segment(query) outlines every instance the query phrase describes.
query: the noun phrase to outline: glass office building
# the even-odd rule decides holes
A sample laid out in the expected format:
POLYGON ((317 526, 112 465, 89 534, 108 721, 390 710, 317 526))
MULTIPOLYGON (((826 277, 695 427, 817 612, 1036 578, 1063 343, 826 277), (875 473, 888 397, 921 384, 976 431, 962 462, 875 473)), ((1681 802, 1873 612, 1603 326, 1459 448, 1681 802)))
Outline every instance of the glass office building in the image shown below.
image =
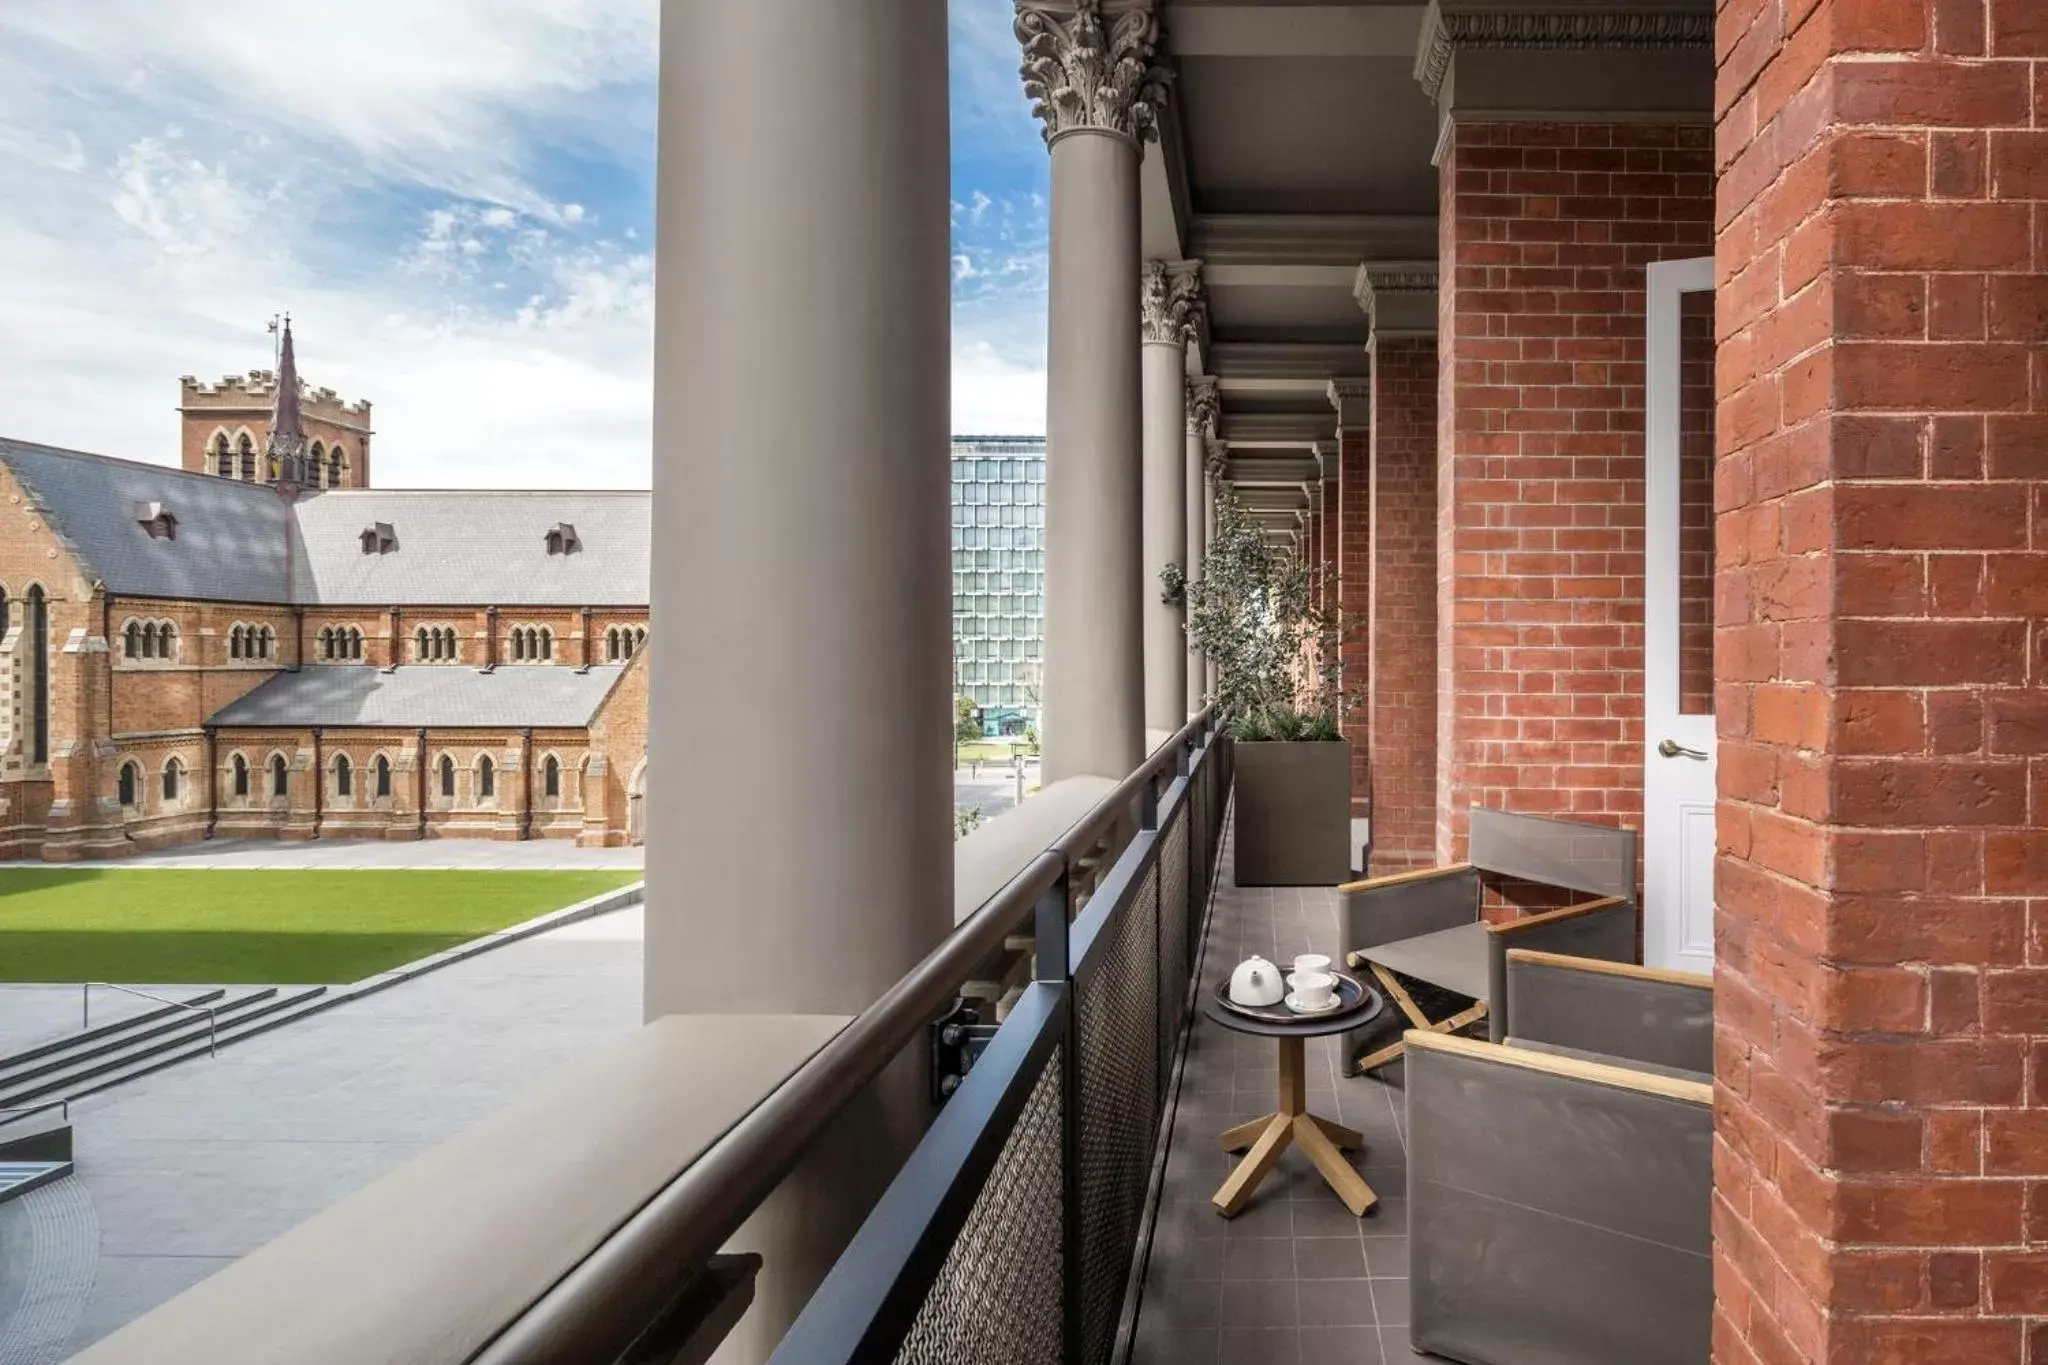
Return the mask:
POLYGON ((1016 711, 1022 720, 1036 724, 1043 632, 1044 510, 1045 446, 1043 437, 955 436, 952 445, 952 547, 955 690, 992 713, 1016 711))

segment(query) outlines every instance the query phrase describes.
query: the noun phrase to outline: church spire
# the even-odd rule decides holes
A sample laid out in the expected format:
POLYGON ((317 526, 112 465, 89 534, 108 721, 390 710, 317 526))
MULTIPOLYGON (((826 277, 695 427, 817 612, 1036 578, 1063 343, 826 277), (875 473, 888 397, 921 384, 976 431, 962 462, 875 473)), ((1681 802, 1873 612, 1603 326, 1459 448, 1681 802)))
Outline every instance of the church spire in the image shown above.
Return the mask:
POLYGON ((281 486, 300 487, 309 482, 306 460, 307 443, 303 423, 290 320, 287 314, 284 319, 281 351, 276 379, 276 395, 266 453, 276 481, 281 486))

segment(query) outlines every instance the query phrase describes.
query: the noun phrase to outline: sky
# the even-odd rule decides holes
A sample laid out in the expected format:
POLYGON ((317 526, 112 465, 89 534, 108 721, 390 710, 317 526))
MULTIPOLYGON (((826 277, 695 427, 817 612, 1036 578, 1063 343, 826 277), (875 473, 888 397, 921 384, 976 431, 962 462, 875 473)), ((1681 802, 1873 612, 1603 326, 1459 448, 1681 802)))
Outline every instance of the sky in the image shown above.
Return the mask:
MULTIPOLYGON (((291 312, 301 373, 309 383, 374 402, 377 478, 383 486, 647 486, 649 471, 656 0, 205 0, 0 0, 0 435, 141 460, 176 462, 178 376, 209 379, 271 365, 270 317, 291 312)), ((1043 432, 1047 155, 1020 85, 1010 0, 952 0, 954 431, 1010 434, 1043 432)))

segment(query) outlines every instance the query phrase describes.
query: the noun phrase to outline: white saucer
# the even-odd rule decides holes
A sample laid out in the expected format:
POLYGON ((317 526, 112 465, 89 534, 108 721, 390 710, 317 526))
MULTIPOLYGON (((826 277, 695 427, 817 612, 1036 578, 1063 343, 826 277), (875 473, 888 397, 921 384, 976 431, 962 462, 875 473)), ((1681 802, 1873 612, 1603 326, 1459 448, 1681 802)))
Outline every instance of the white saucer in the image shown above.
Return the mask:
POLYGON ((1318 1015, 1333 1012, 1343 1005, 1341 993, 1334 991, 1327 1005, 1311 1008, 1299 1004, 1297 995, 1291 992, 1286 995, 1284 1002, 1287 1008, 1296 1013, 1306 1015, 1318 1015))

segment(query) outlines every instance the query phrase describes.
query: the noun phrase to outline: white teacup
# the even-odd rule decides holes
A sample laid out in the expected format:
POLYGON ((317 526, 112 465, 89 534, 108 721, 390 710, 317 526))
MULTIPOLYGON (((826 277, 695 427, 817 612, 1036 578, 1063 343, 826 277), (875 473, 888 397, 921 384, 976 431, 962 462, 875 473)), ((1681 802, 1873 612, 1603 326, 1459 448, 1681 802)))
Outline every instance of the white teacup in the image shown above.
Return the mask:
POLYGON ((1303 1009, 1314 1010, 1328 1007, 1332 1002, 1336 985, 1336 977, 1328 972, 1307 972, 1293 974, 1289 978, 1296 1004, 1303 1009))
POLYGON ((1307 975, 1316 974, 1325 974, 1331 972, 1332 962, 1328 956, 1314 953, 1295 955, 1292 964, 1293 971, 1297 974, 1307 975))

